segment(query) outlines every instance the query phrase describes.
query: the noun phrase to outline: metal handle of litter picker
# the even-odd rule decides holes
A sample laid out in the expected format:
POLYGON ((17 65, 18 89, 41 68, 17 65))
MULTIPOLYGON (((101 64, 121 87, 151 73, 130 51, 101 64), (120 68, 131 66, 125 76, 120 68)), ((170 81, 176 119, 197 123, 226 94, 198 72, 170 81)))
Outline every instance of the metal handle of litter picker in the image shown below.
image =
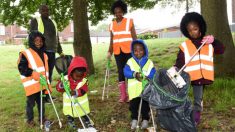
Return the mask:
MULTIPOLYGON (((106 82, 108 81, 108 85, 109 87, 109 77, 110 63, 110 59, 108 59, 106 67, 105 76, 104 84, 103 88, 102 97, 102 102, 104 99, 106 86, 106 82), (107 79, 108 77, 108 80, 107 79)), ((107 88, 107 92, 106 95, 107 93, 107 97, 108 99, 108 86, 107 88)))
POLYGON ((42 105, 43 101, 42 103, 43 96, 42 91, 42 86, 40 86, 41 90, 40 91, 40 128, 43 129, 42 118, 42 109, 43 103, 42 105))
POLYGON ((151 105, 149 105, 150 109, 151 116, 154 129, 154 132, 156 132, 156 128, 155 124, 154 117, 151 105))
MULTIPOLYGON (((84 113, 88 118, 91 124, 94 125, 93 119, 92 121, 91 119, 84 109, 79 102, 75 101, 75 105, 77 103, 84 113)), ((72 98, 74 98, 73 95, 72 98)))
POLYGON ((193 55, 189 60, 178 72, 180 75, 181 73, 184 69, 190 62, 195 56, 199 51, 206 43, 208 40, 207 38, 206 41, 203 42, 201 46, 197 49, 193 55))
MULTIPOLYGON (((71 91, 69 87, 68 83, 64 78, 64 76, 62 72, 61 74, 61 81, 64 87, 64 89, 67 95, 72 103, 72 107, 74 108, 77 115, 79 115, 79 113, 75 106, 74 100, 72 98, 70 94, 70 90, 71 91)), ((78 116, 81 123, 84 129, 86 129, 86 128, 80 116, 78 116)))
MULTIPOLYGON (((66 82, 62 73, 61 76, 61 80, 64 86, 64 88, 66 92, 67 95, 72 103, 72 105, 75 110, 76 114, 80 115, 79 114, 78 111, 75 106, 76 102, 78 105, 84 113, 88 118, 91 124, 94 125, 94 123, 84 109, 79 102, 75 101, 75 100, 74 96, 71 96, 70 91, 70 90, 67 80, 66 82)), ((84 129, 86 129, 86 128, 80 116, 78 116, 80 121, 81 122, 84 129)))
MULTIPOLYGON (((142 103, 143 101, 141 97, 140 101, 138 113, 137 127, 136 132, 140 131, 139 130, 139 126, 141 111, 142 107, 142 103)), ((142 82, 142 88, 143 90, 145 86, 149 80, 150 79, 146 78, 142 70, 140 69, 141 76, 143 77, 142 82)))
POLYGON ((47 91, 52 104, 57 117, 57 120, 58 118, 60 128, 62 128, 62 124, 57 111, 51 96, 50 91, 48 88, 47 83, 47 81, 45 77, 41 74, 40 75, 40 82, 44 87, 45 85, 45 87, 47 91))

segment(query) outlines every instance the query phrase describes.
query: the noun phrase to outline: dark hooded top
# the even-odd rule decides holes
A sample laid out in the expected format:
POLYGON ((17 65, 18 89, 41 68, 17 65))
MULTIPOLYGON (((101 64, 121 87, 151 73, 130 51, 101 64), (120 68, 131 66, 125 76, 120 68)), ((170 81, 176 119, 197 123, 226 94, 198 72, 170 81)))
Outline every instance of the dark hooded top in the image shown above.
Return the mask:
MULTIPOLYGON (((44 64, 44 55, 43 55, 45 51, 45 39, 44 37, 40 32, 36 31, 32 31, 29 35, 28 40, 29 48, 31 48, 33 50, 39 55, 43 62, 44 64), (37 49, 34 43, 34 39, 37 37, 41 37, 43 42, 43 46, 39 49, 37 49)), ((26 57, 21 53, 20 52, 19 60, 18 69, 21 75, 27 76, 25 77, 31 76, 31 75, 33 71, 32 69, 28 67, 28 61, 26 57)))

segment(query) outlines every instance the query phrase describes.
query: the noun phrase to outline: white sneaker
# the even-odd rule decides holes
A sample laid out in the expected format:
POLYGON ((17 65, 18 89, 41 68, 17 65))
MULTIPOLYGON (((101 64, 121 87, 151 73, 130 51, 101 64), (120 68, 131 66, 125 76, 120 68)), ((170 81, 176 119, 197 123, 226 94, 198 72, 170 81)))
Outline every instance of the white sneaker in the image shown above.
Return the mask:
POLYGON ((148 127, 148 120, 143 120, 141 125, 141 129, 147 129, 148 127))
POLYGON ((137 125, 137 120, 132 120, 131 123, 131 128, 132 130, 136 129, 137 125))

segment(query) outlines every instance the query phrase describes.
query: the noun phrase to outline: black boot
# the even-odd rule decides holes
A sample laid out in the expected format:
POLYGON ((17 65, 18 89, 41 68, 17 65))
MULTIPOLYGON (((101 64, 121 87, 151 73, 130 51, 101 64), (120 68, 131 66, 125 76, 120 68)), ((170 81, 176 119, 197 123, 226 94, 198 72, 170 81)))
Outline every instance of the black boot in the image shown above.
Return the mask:
POLYGON ((93 126, 90 121, 88 117, 85 115, 86 116, 82 116, 83 121, 84 119, 84 124, 86 127, 87 128, 93 127, 93 126))
POLYGON ((74 122, 74 118, 70 116, 67 116, 68 120, 68 124, 69 128, 74 129, 76 129, 76 126, 74 122))

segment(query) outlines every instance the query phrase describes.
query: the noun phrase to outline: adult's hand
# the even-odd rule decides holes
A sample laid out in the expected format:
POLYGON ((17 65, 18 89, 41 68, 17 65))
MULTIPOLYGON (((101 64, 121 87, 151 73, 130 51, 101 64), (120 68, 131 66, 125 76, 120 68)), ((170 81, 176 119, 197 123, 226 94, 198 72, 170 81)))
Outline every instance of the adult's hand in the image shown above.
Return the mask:
POLYGON ((107 54, 107 59, 110 60, 111 60, 112 55, 109 51, 107 54))

